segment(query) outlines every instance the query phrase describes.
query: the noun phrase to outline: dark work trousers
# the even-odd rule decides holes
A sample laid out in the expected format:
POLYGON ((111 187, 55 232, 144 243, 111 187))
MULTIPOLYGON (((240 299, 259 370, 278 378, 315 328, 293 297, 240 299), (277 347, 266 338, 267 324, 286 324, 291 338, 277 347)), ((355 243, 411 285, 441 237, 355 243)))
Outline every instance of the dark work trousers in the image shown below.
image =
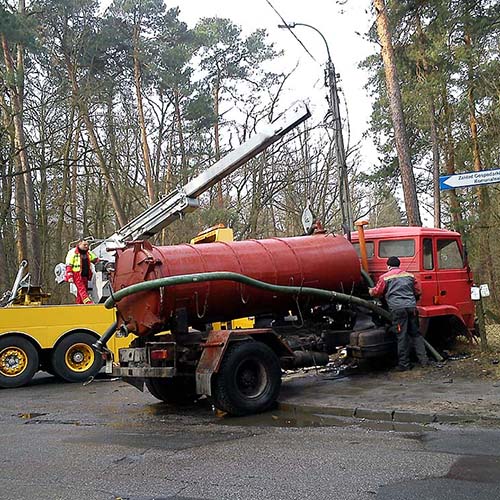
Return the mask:
POLYGON ((419 330, 418 311, 414 308, 392 310, 393 322, 396 333, 398 353, 399 366, 406 368, 410 368, 410 352, 413 347, 419 363, 425 365, 429 362, 426 353, 423 338, 419 330))

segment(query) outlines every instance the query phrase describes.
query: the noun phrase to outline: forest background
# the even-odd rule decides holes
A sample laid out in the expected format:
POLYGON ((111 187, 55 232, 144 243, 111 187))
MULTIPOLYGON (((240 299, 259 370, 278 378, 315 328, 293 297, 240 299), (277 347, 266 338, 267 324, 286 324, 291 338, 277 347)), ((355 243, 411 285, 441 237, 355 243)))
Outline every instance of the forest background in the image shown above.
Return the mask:
MULTIPOLYGON (((228 18, 206 18, 189 28, 174 3, 166 5, 162 0, 115 0, 104 10, 97 0, 0 0, 0 291, 10 287, 21 259, 28 259, 33 281, 52 289, 54 303, 65 299, 62 289, 53 287, 53 266, 64 258, 70 242, 81 236, 107 237, 167 192, 183 184, 283 112, 282 91, 295 68, 285 73, 270 71, 280 54, 263 29, 247 34, 228 18)), ((495 240, 500 214, 500 185, 451 191, 440 196, 437 175, 500 167, 500 6, 495 0, 387 0, 387 33, 377 32, 378 0, 372 1, 373 27, 364 36, 380 44, 389 35, 394 51, 394 60, 419 211, 430 215, 435 226, 458 230, 463 234, 477 281, 489 283, 493 293, 491 308, 498 310, 498 270, 500 249, 495 240)), ((220 222, 233 228, 238 239, 301 234, 300 215, 308 200, 327 229, 338 231, 341 225, 337 170, 331 116, 316 116, 288 137, 236 171, 202 199, 203 208, 165 230, 156 240, 164 245, 188 241, 202 229, 220 222)), ((368 217, 371 227, 408 224, 410 218, 400 197, 401 169, 397 155, 381 52, 377 50, 359 66, 370 76, 367 88, 375 102, 366 131, 375 141, 379 161, 368 170, 360 162, 360 144, 348 143, 347 159, 354 218, 368 217)))

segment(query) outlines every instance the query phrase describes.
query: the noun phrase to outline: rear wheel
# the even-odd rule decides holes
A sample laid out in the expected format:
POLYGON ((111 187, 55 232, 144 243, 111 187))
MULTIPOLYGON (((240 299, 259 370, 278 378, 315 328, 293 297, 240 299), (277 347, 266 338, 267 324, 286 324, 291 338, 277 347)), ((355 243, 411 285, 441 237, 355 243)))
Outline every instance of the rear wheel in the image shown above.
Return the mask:
POLYGON ((0 387, 9 388, 19 387, 28 383, 39 368, 39 358, 38 351, 32 343, 24 338, 13 335, 9 335, 0 338, 0 387))
POLYGON ((270 347, 258 341, 246 341, 242 342, 236 342, 229 346, 222 361, 219 371, 215 376, 212 384, 212 395, 217 408, 230 414, 238 416, 256 413, 265 411, 272 407, 278 397, 281 385, 281 370, 279 359, 270 347))
POLYGON ((175 377, 173 378, 146 378, 145 380, 146 386, 151 394, 156 398, 166 403, 179 405, 193 403, 197 398, 196 394, 194 377, 175 377))
POLYGON ((91 345, 96 341, 93 336, 84 332, 75 332, 62 340, 53 351, 52 358, 52 367, 55 374, 64 380, 70 382, 82 382, 97 374, 101 368, 103 363, 102 358, 94 349, 91 345))

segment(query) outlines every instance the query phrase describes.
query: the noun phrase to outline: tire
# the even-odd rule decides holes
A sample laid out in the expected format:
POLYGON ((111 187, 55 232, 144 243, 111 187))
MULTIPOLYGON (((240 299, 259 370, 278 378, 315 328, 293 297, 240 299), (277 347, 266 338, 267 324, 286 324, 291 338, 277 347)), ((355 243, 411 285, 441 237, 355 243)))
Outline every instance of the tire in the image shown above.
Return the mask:
POLYGON ((92 345, 96 340, 94 336, 84 332, 75 332, 66 337, 58 343, 52 354, 52 368, 55 375, 68 382, 83 382, 89 378, 96 375, 102 367, 103 361, 101 355, 95 351, 92 345))
POLYGON ((39 356, 36 347, 29 341, 23 337, 12 335, 0 337, 0 387, 9 388, 19 387, 28 383, 39 369, 39 356))
POLYGON ((234 343, 229 346, 222 361, 219 371, 214 377, 212 384, 212 394, 216 408, 235 416, 240 416, 262 412, 268 410, 274 405, 279 393, 281 385, 281 370, 279 359, 270 347, 258 341, 244 341, 234 343))
POLYGON ((146 378, 145 380, 146 386, 150 393, 157 399, 166 403, 177 405, 183 405, 193 403, 197 398, 195 387, 195 382, 194 377, 155 378, 146 378))

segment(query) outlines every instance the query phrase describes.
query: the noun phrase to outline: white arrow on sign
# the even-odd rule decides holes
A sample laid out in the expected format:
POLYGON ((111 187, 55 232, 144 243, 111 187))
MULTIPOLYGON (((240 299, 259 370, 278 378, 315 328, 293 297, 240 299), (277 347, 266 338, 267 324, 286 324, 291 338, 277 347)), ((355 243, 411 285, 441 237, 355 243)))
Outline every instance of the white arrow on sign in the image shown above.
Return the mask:
POLYGON ((500 169, 491 169, 487 170, 462 173, 448 176, 440 176, 440 189, 443 190, 468 187, 494 183, 500 183, 500 169))

